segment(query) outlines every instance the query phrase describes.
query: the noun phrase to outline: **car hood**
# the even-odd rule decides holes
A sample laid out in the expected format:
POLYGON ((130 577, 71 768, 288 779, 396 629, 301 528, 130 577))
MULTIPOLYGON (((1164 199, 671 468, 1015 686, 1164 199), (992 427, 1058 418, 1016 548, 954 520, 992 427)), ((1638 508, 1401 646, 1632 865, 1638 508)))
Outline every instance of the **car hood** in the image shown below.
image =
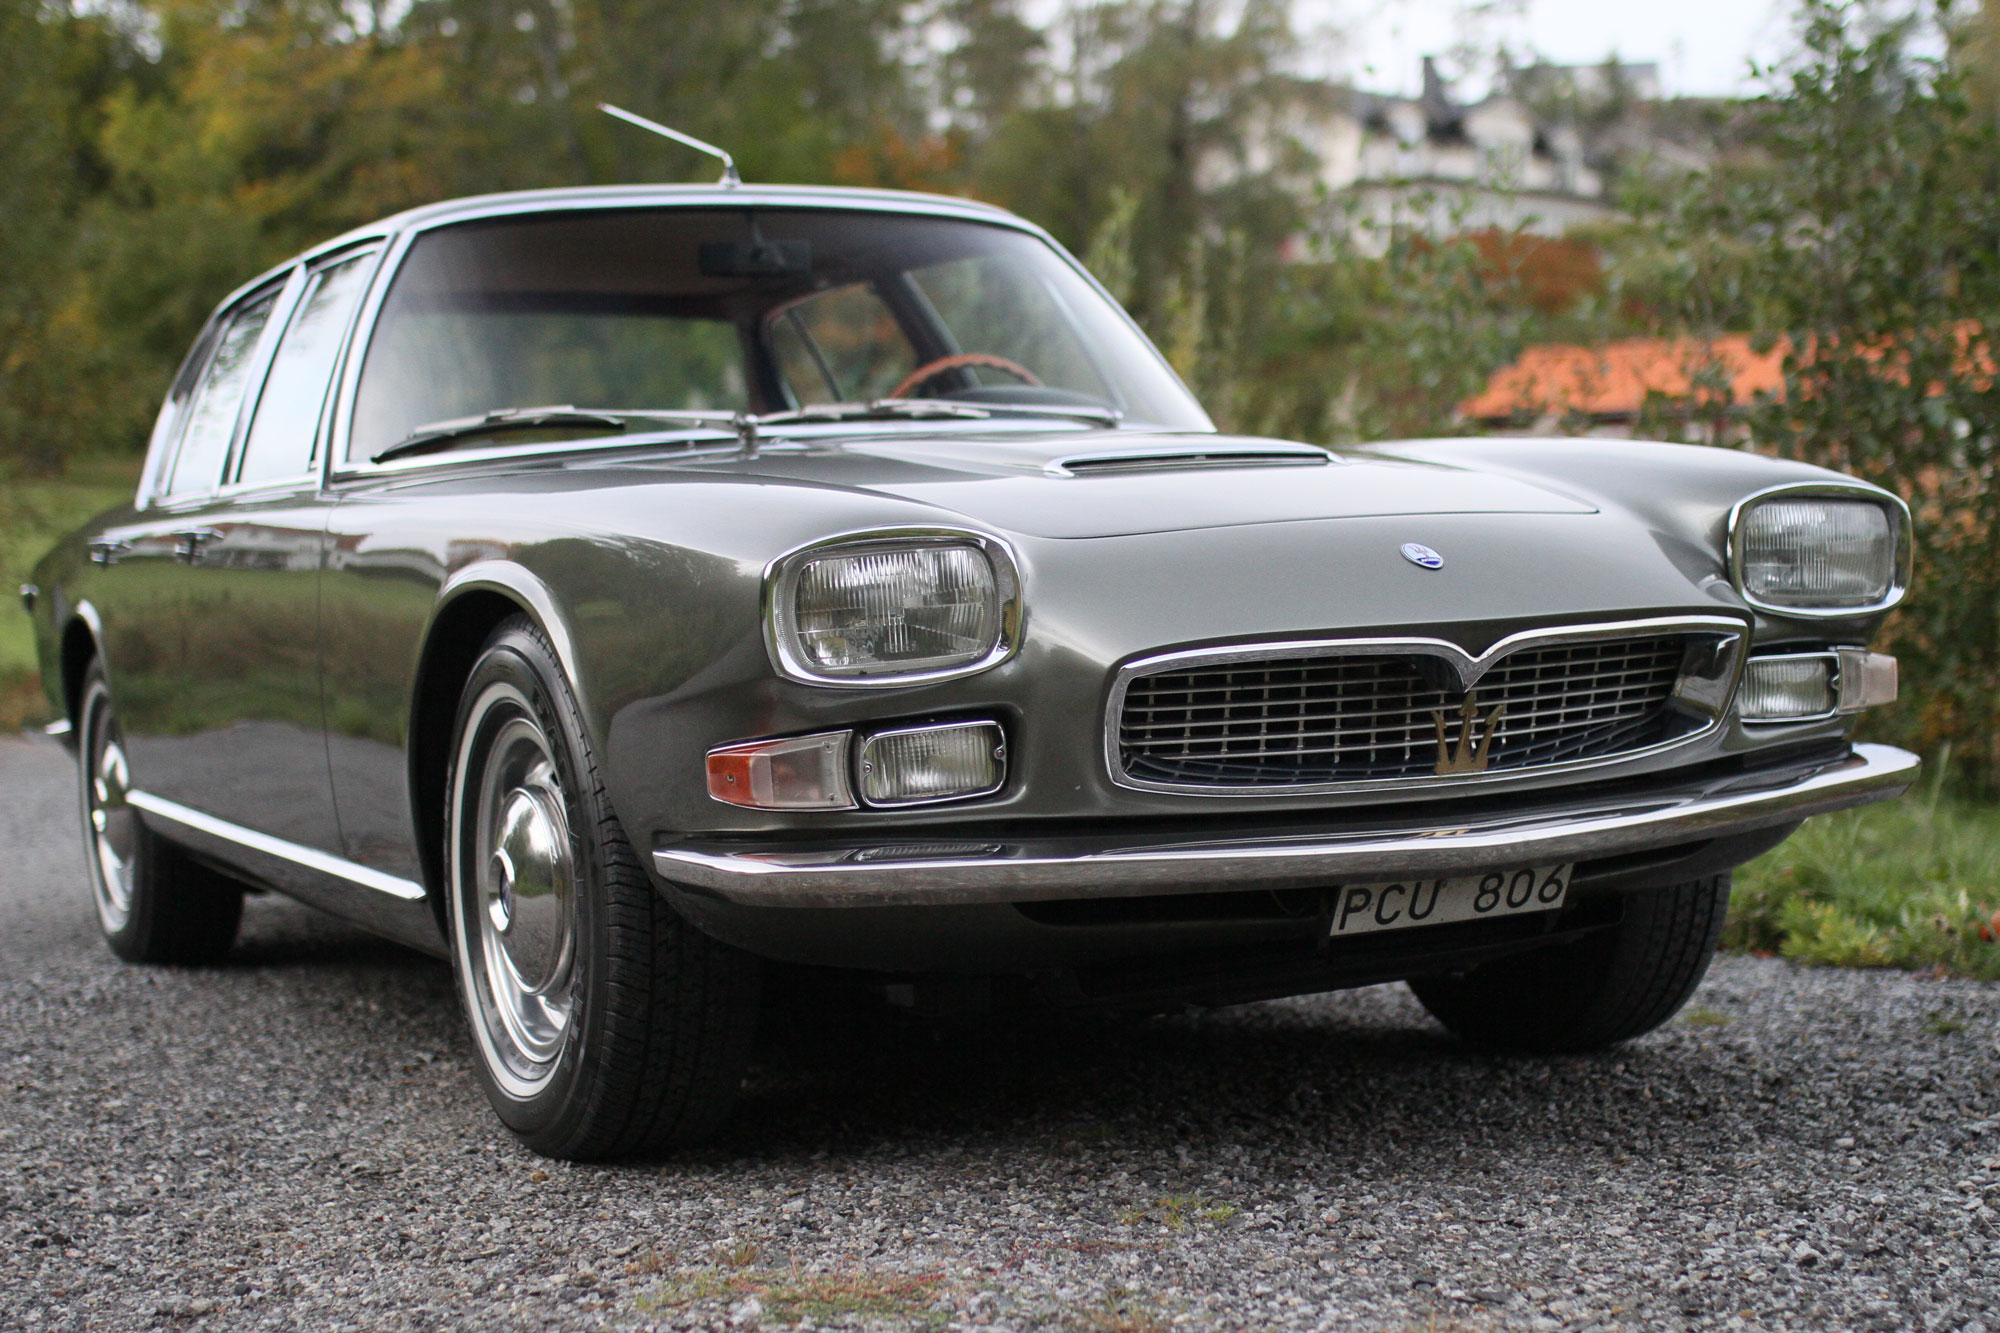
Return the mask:
POLYGON ((1329 451, 1285 442, 1230 436, 1066 431, 1060 435, 1000 435, 849 440, 830 450, 799 454, 771 452, 748 465, 760 479, 801 482, 914 501, 1023 535, 1056 538, 1108 537, 1333 518, 1460 514, 1586 514, 1593 505, 1526 480, 1448 463, 1329 451))

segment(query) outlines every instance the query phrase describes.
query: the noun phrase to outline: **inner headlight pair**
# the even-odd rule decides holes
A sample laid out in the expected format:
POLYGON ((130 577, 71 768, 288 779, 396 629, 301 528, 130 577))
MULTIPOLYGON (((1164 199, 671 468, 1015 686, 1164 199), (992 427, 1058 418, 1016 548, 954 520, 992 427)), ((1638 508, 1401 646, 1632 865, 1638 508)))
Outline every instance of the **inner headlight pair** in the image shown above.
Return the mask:
POLYGON ((1732 515, 1730 537, 1732 573, 1745 600, 1758 608, 1793 615, 1822 616, 1864 614, 1888 608, 1901 598, 1911 560, 1908 509, 1894 496, 1868 488, 1809 484, 1770 491, 1745 501, 1732 515))
POLYGON ((1006 545, 981 533, 914 529, 846 539, 794 553, 776 562, 767 576, 767 633, 774 662, 784 676, 813 683, 861 686, 946 679, 986 669, 1010 656, 1018 642, 1021 619, 1019 576, 1006 545))

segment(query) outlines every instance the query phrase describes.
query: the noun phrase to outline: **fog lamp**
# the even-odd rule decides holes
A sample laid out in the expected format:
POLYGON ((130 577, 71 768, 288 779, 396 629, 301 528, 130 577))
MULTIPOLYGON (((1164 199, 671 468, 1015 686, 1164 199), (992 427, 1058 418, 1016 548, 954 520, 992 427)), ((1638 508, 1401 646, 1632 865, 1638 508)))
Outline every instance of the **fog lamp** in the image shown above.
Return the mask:
POLYGON ((998 723, 988 722, 907 728, 874 733, 861 743, 858 766, 861 797, 871 806, 911 805, 987 794, 1000 789, 1006 775, 1004 734, 998 723))
POLYGON ((855 803, 848 776, 851 733, 843 731, 723 746, 707 752, 708 793, 718 801, 749 808, 795 810, 854 808, 855 803))
POLYGON ((1746 668, 1739 698, 1739 713, 1745 722, 1795 721, 1826 716, 1835 711, 1834 656, 1825 652, 1752 658, 1746 668))
POLYGON ((1746 723, 1797 723, 1813 717, 1825 717, 1834 710, 1834 657, 1831 652, 1792 652, 1778 656, 1753 656, 1744 672, 1744 683, 1737 707, 1746 723))

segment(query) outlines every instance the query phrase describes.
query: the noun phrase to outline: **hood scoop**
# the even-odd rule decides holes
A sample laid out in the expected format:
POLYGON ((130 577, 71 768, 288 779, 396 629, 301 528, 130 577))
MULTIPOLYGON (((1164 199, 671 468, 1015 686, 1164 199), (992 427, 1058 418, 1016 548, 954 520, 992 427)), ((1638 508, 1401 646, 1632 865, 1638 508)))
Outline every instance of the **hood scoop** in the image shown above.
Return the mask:
POLYGON ((1253 447, 1208 446, 1151 451, 1114 451, 1074 454, 1049 461, 1042 470, 1050 476, 1075 477, 1225 468, 1327 466, 1339 460, 1326 450, 1310 446, 1270 445, 1260 444, 1253 447))

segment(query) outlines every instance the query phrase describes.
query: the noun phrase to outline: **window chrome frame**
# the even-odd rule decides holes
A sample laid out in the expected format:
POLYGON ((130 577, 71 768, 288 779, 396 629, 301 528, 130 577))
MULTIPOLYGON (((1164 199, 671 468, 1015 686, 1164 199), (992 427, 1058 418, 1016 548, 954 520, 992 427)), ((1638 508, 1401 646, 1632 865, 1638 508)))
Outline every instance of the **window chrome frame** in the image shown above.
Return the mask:
POLYGON ((278 328, 265 350, 252 393, 246 392, 221 485, 213 494, 222 500, 319 488, 323 481, 334 412, 352 331, 377 277, 385 247, 380 238, 364 238, 325 246, 296 262, 283 309, 274 311, 272 324, 278 328), (277 353, 296 316, 327 271, 352 261, 367 265, 361 296, 348 314, 314 425, 312 453, 304 469, 296 473, 246 483, 238 479, 257 409, 261 406, 277 353))
POLYGON ((783 679, 813 686, 840 689, 898 688, 958 679, 987 671, 1016 655, 1025 631, 1026 608, 1018 559, 1011 545, 997 535, 968 527, 913 525, 851 531, 793 547, 767 563, 761 580, 760 619, 767 652, 774 669, 783 679), (984 553, 994 572, 998 619, 995 645, 978 659, 958 666, 912 671, 885 671, 873 674, 830 676, 816 672, 804 658, 780 617, 788 600, 795 592, 798 573, 808 561, 827 555, 970 545, 984 553))
POLYGON ((1789 483, 1763 488, 1737 502, 1729 512, 1726 531, 1726 557, 1731 586, 1748 606, 1771 615, 1804 619, 1833 619, 1863 617, 1887 611, 1902 602, 1913 576, 1914 542, 1911 514, 1907 502, 1892 492, 1858 481, 1833 480, 1789 483), (1869 501, 1886 511, 1896 532, 1889 588, 1882 597, 1868 603, 1849 606, 1801 606, 1769 601, 1748 591, 1744 574, 1745 521, 1750 511, 1765 502, 1791 498, 1819 498, 1869 501))
POLYGON ((1121 666, 1114 677, 1104 714, 1103 755, 1110 782, 1123 789, 1174 795, 1250 798, 1394 791, 1417 792, 1537 784, 1546 778, 1624 765, 1694 746, 1716 735, 1726 723, 1748 655, 1751 626, 1735 616, 1698 615, 1654 618, 1525 631, 1507 635, 1476 656, 1447 640, 1423 637, 1312 639, 1177 650, 1136 659, 1121 666), (1131 776, 1122 770, 1118 727, 1130 686, 1139 678, 1190 667, 1238 665, 1279 658, 1430 656, 1445 662, 1465 691, 1471 691, 1492 667, 1521 649, 1667 634, 1710 635, 1728 659, 1714 685, 1690 690, 1685 666, 1671 698, 1701 722, 1694 730, 1670 740, 1609 756, 1483 773, 1250 785, 1164 782, 1131 776))

